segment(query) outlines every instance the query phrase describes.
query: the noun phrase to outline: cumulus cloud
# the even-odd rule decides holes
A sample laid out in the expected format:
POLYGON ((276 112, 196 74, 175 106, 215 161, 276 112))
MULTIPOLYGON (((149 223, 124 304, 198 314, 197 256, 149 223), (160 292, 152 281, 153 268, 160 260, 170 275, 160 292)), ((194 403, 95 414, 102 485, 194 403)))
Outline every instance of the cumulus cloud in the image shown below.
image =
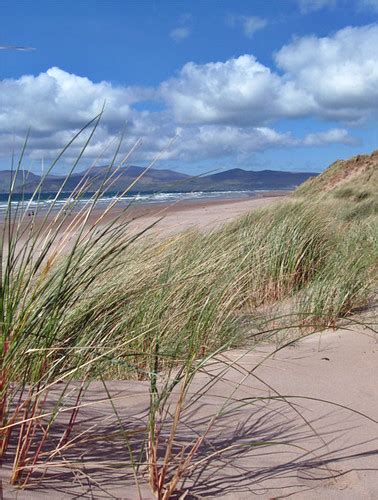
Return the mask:
POLYGON ((228 23, 233 27, 237 27, 241 26, 242 29, 245 36, 249 38, 252 38, 256 31, 263 29, 267 26, 267 20, 256 16, 251 16, 233 15, 228 18, 228 23))
POLYGON ((350 135, 346 129, 340 129, 336 128, 321 132, 311 133, 306 136, 303 140, 298 142, 299 146, 301 144, 305 146, 314 146, 325 145, 335 143, 350 145, 355 145, 359 143, 358 139, 350 135))
POLYGON ((275 60, 281 72, 274 71, 256 60, 254 56, 247 54, 227 61, 203 64, 187 63, 181 70, 177 77, 162 83, 160 91, 162 96, 179 123, 225 124, 239 126, 265 125, 273 120, 311 116, 348 123, 364 119, 371 114, 378 111, 378 53, 375 49, 378 45, 378 24, 354 28, 350 27, 340 30, 331 37, 320 38, 313 36, 299 38, 280 49, 275 56, 275 60))
POLYGON ((169 159, 180 159, 186 161, 199 160, 211 158, 218 158, 236 155, 242 155, 275 147, 292 145, 294 141, 290 133, 280 133, 270 128, 263 127, 249 128, 244 128, 227 126, 205 125, 204 126, 179 128, 177 132, 177 139, 172 149, 164 156, 169 159))
MULTIPOLYGON (((0 128, 2 152, 22 144, 30 127, 31 133, 29 144, 32 157, 53 156, 65 145, 80 128, 100 113, 105 104, 105 109, 100 125, 96 132, 95 140, 88 149, 88 154, 96 155, 109 139, 123 130, 128 131, 126 142, 131 143, 143 131, 147 133, 152 131, 149 125, 149 112, 136 112, 131 105, 154 96, 154 91, 146 88, 120 87, 104 82, 95 83, 87 78, 75 75, 54 67, 36 76, 26 75, 16 80, 10 79, 0 81, 0 128)), ((74 152, 83 145, 86 137, 85 132, 70 150, 74 152)))
MULTIPOLYGON (((186 63, 175 77, 164 82, 156 89, 120 86, 105 82, 93 82, 87 78, 72 74, 57 68, 52 68, 36 76, 30 75, 0 81, 0 154, 8 154, 23 143, 27 130, 31 127, 30 156, 37 159, 56 155, 79 128, 94 117, 105 103, 105 112, 86 155, 96 159, 121 130, 125 131, 124 149, 129 148, 139 138, 143 138, 143 146, 137 158, 150 159, 166 146, 178 130, 179 136, 171 150, 164 157, 168 159, 182 159, 187 161, 231 155, 246 154, 277 147, 319 146, 334 143, 355 144, 356 139, 349 135, 346 125, 358 123, 378 112, 378 54, 375 49, 378 44, 378 24, 340 30, 330 37, 319 38, 312 36, 295 39, 275 54, 276 69, 262 65, 251 53, 223 61, 204 64, 186 63), (312 133, 301 139, 290 133, 277 132, 274 128, 275 122, 283 120, 287 123, 302 116, 332 122, 333 129, 312 133), (163 102, 163 110, 154 112, 140 111, 135 105, 141 102, 159 99, 163 102)), ((73 158, 85 142, 85 133, 70 150, 73 158)))
POLYGON ((340 30, 332 37, 318 38, 314 36, 300 38, 288 45, 283 47, 276 55, 276 62, 285 73, 285 78, 294 82, 306 95, 310 95, 317 107, 317 114, 327 118, 349 121, 358 120, 365 117, 372 111, 378 111, 378 53, 376 49, 378 45, 378 24, 355 28, 351 27, 340 30))
POLYGON ((107 82, 94 83, 87 78, 68 73, 58 68, 54 67, 37 76, 27 75, 17 80, 9 79, 0 81, 0 131, 19 130, 27 130, 30 126, 35 133, 47 131, 52 132, 62 129, 73 129, 90 120, 101 111, 105 102, 106 108, 104 119, 108 127, 119 127, 128 120, 132 120, 132 112, 130 106, 153 95, 153 91, 145 88, 119 87, 114 86, 107 82))
POLYGON ((241 127, 209 125, 180 128, 177 131, 177 138, 172 149, 165 154, 165 159, 176 159, 188 161, 237 156, 238 157, 248 156, 255 152, 259 152, 274 148, 322 146, 337 143, 351 145, 357 142, 355 138, 350 136, 346 129, 332 129, 318 133, 311 133, 300 139, 295 137, 290 132, 282 133, 268 127, 241 127))
POLYGON ((213 123, 243 125, 265 124, 269 120, 280 116, 295 117, 302 116, 309 113, 313 107, 312 98, 304 93, 291 81, 285 81, 267 67, 259 63, 253 55, 244 55, 224 62, 210 63, 202 65, 191 63, 186 64, 180 72, 179 77, 163 83, 161 87, 161 93, 179 123, 213 123))

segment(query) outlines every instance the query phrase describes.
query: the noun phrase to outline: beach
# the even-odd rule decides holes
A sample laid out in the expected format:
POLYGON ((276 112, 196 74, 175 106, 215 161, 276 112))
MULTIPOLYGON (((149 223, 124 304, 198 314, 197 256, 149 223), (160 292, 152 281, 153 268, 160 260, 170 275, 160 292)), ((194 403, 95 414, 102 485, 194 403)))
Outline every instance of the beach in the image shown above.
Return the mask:
POLYGON ((252 197, 248 199, 232 200, 209 200, 180 202, 175 204, 165 204, 161 206, 149 206, 131 207, 129 212, 124 215, 132 220, 135 228, 142 228, 159 221, 159 223, 153 228, 153 232, 162 236, 176 233, 187 230, 192 228, 207 231, 214 229, 228 222, 244 215, 253 210, 263 208, 283 200, 286 195, 280 194, 276 194, 275 196, 269 195, 258 197, 252 197))
MULTIPOLYGON (((216 413, 225 413, 215 421, 193 460, 193 470, 184 483, 182 498, 219 498, 245 500, 255 496, 265 499, 292 497, 309 500, 320 498, 339 500, 361 498, 374 499, 378 497, 378 401, 376 397, 376 379, 372 376, 378 363, 378 342, 374 329, 356 325, 352 322, 337 330, 328 329, 301 339, 278 351, 274 342, 264 342, 255 346, 232 349, 216 356, 209 364, 209 372, 196 374, 187 395, 188 409, 183 412, 175 439, 179 446, 189 446, 199 433, 203 432, 216 413), (227 366, 227 372, 197 401, 198 392, 209 383, 209 377, 217 376, 227 366), (227 411, 221 410, 226 403, 227 411)), ((149 403, 149 385, 146 381, 108 380, 105 385, 97 380, 90 383, 81 404, 77 433, 89 431, 92 437, 73 443, 64 454, 64 460, 45 470, 42 482, 32 483, 26 491, 9 488, 6 478, 8 465, 2 466, 4 498, 34 499, 103 498, 135 499, 139 494, 131 473, 122 437, 115 430, 120 417, 132 431, 145 425, 149 403)), ((175 204, 131 207, 123 216, 131 221, 130 230, 138 232, 152 225, 152 237, 163 237, 191 229, 207 232, 250 212, 283 201, 279 195, 244 200, 188 201, 175 204)), ((81 386, 79 381, 70 384, 65 397, 65 407, 73 407, 81 386)), ((139 486, 141 499, 153 499, 142 472, 139 486)), ((93 211, 88 224, 101 217, 101 211, 93 211)), ((116 208, 103 220, 123 213, 116 208)), ((48 396, 58 398, 58 386, 48 396)), ((174 407, 178 396, 173 393, 171 403, 174 407)), ((66 422, 62 413, 61 422, 66 422)))
MULTIPOLYGON (((46 209, 38 211, 35 215, 32 211, 25 212, 20 223, 21 242, 27 238, 30 230, 36 233, 43 224, 45 233, 47 227, 56 227, 60 224, 59 235, 54 245, 61 245, 62 238, 66 247, 65 251, 69 251, 84 217, 86 217, 85 227, 90 228, 94 223, 100 227, 117 218, 119 223, 129 222, 124 234, 133 235, 141 231, 146 231, 145 235, 164 236, 175 234, 193 228, 205 231, 214 229, 253 210, 259 209, 281 201, 285 198, 286 193, 278 192, 268 193, 264 195, 230 199, 226 198, 206 199, 189 199, 172 203, 137 203, 120 206, 116 204, 107 210, 105 205, 96 206, 89 212, 74 210, 65 215, 64 211, 54 210, 49 213, 46 209), (64 219, 63 223, 59 222, 64 219)), ((4 224, 3 216, 0 220, 0 232, 4 224)), ((7 239, 7 232, 5 232, 5 242, 7 239)))
MULTIPOLYGON (((258 497, 265 500, 290 497, 309 500, 322 499, 333 500, 376 499, 378 495, 378 435, 377 431, 378 403, 376 396, 376 380, 372 376, 378 360, 378 338, 367 329, 356 328, 325 331, 311 336, 269 358, 274 348, 269 344, 264 344, 255 349, 239 349, 226 352, 217 357, 219 363, 212 367, 213 375, 227 362, 232 368, 182 417, 183 421, 176 438, 181 444, 189 443, 204 429, 216 410, 221 408, 227 398, 231 398, 229 412, 217 420, 194 460, 198 465, 186 483, 191 498, 220 498, 242 500, 258 497), (283 396, 267 400, 276 394, 283 396), (264 358, 264 363, 255 369, 264 358)), ((113 433, 116 422, 109 395, 114 398, 117 414, 127 422, 129 429, 138 428, 145 421, 149 398, 147 381, 107 381, 107 394, 101 382, 91 382, 80 415, 80 428, 92 428, 93 437, 86 443, 77 444, 84 461, 81 465, 75 457, 75 446, 65 454, 66 464, 49 468, 39 486, 25 491, 6 489, 4 498, 32 499, 101 498, 133 499, 139 497, 129 468, 122 465, 127 460, 122 437, 105 438, 113 433)), ((208 376, 199 374, 190 388, 188 400, 208 382, 208 376)), ((80 384, 75 384, 67 394, 66 405, 74 405, 80 384)), ((140 485, 142 499, 154 499, 143 479, 140 485)))
POLYGON ((378 500, 378 161, 376 116, 378 103, 378 0, 221 0, 181 1, 3 0, 2 7, 0 133, 0 500, 112 499, 117 500, 279 500, 378 500))

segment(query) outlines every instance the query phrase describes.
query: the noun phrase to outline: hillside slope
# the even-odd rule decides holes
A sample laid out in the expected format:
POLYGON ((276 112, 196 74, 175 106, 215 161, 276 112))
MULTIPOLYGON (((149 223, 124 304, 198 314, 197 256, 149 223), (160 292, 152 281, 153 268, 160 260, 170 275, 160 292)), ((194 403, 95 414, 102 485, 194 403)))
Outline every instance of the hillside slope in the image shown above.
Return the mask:
MULTIPOLYGON (((240 169, 233 169, 212 174, 196 177, 166 169, 151 169, 147 171, 141 167, 135 166, 128 166, 118 170, 112 181, 110 188, 112 192, 121 192, 132 185, 130 193, 167 191, 172 192, 250 190, 293 189, 310 177, 318 174, 306 172, 291 172, 266 170, 260 171, 247 171, 240 169)), ((47 176, 42 183, 42 192, 58 192, 64 181, 64 191, 69 192, 86 182, 88 186, 87 190, 92 192, 100 188, 109 175, 108 167, 98 167, 82 172, 74 173, 67 179, 61 176, 47 176)), ((26 171, 19 173, 16 181, 14 192, 18 193, 22 192, 29 193, 34 192, 41 180, 39 176, 26 171)), ((0 172, 0 193, 8 193, 13 173, 9 170, 0 172)))
POLYGON ((330 193, 338 197, 355 197, 357 202, 358 201, 378 194, 378 150, 369 155, 359 155, 347 160, 338 160, 328 167, 323 173, 316 177, 308 180, 298 187, 294 193, 295 196, 301 196, 316 195, 324 193, 330 193))
POLYGON ((236 168, 229 170, 220 172, 200 177, 190 178, 180 185, 180 189, 187 191, 199 191, 204 190, 208 191, 237 190, 293 189, 317 173, 299 172, 275 171, 271 170, 251 171, 236 168))

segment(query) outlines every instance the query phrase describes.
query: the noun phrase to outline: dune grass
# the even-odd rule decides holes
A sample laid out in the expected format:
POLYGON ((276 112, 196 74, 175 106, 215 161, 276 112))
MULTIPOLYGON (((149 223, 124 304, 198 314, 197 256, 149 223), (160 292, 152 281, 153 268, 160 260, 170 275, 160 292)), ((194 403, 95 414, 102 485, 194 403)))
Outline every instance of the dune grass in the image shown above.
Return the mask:
MULTIPOLYGON (((0 319, 2 328, 0 382, 1 447, 0 452, 2 460, 9 452, 13 458, 11 484, 27 483, 32 467, 44 451, 50 431, 59 412, 69 383, 80 375, 84 386, 91 365, 98 355, 95 350, 105 339, 98 328, 88 340, 72 330, 69 335, 62 335, 69 314, 89 287, 95 287, 98 278, 119 266, 118 259, 140 234, 130 236, 127 231, 127 221, 119 215, 106 224, 101 225, 102 216, 118 201, 112 200, 101 215, 90 219, 99 198, 110 187, 119 167, 113 165, 120 149, 118 145, 106 179, 87 201, 82 196, 91 187, 88 179, 77 186, 63 205, 58 204, 59 197, 85 150, 99 122, 100 115, 84 127, 73 139, 67 148, 85 131, 89 133, 81 152, 46 211, 41 212, 38 205, 31 210, 32 204, 38 200, 44 177, 49 173, 61 156, 54 161, 41 179, 40 185, 30 198, 14 202, 13 190, 22 172, 23 151, 13 172, 7 206, 2 223, 1 245, 1 262, 0 319), (50 391, 63 381, 56 407, 46 412, 45 405, 50 391), (79 350, 82 343, 86 345, 85 350, 79 350)), ((71 417, 61 437, 62 442, 67 440, 76 419, 82 391, 80 391, 75 407, 71 409, 71 417)))
MULTIPOLYGON (((47 213, 38 210, 30 217, 28 203, 12 205, 12 185, 3 225, 1 245, 2 255, 0 307, 2 331, 1 356, 1 457, 12 457, 11 483, 26 486, 39 462, 47 464, 67 447, 71 440, 87 385, 93 379, 107 380, 116 378, 149 380, 150 401, 147 422, 141 432, 140 449, 135 457, 125 431, 125 459, 137 478, 141 464, 147 465, 150 485, 158 498, 170 498, 189 469, 207 431, 178 453, 173 446, 188 392, 194 378, 218 353, 246 342, 245 328, 241 328, 242 320, 269 304, 289 301, 291 321, 306 328, 336 324, 338 319, 367 304, 376 281, 377 243, 377 216, 369 211, 363 211, 358 218, 345 216, 350 196, 338 198, 343 201, 316 199, 310 203, 297 200, 286 201, 275 207, 257 211, 208 234, 190 231, 163 240, 148 236, 149 226, 135 233, 122 213, 104 222, 103 215, 92 218, 97 201, 110 186, 117 173, 117 149, 107 178, 91 199, 83 202, 83 194, 88 188, 87 180, 75 189, 67 203, 58 209, 58 192, 47 213), (62 410, 69 416, 58 440, 50 443, 50 435, 62 410), (80 384, 75 404, 67 410, 64 400, 72 382, 80 384), (160 432, 168 425, 168 445, 162 460, 160 432), (55 404, 51 406, 48 399, 53 391, 55 404)), ((257 339, 264 331, 251 324, 249 329, 257 339)), ((21 171, 22 154, 12 184, 21 171)), ((105 210, 111 212, 115 200, 105 210)), ((39 190, 32 197, 38 199, 39 190)))
POLYGON ((84 340, 101 325, 102 334, 121 341, 130 334, 141 340, 129 343, 126 350, 119 349, 111 361, 112 368, 104 359, 104 368, 109 377, 123 377, 127 371, 130 377, 143 378, 147 368, 142 354, 159 337, 159 348, 166 360, 184 357, 194 349, 198 355, 204 355, 226 343, 230 346, 243 344, 244 340, 239 327, 242 317, 272 303, 290 300, 290 314, 303 316, 303 325, 334 325, 340 317, 344 317, 366 304, 376 281, 377 244, 376 237, 377 221, 375 217, 367 217, 361 222, 345 222, 340 207, 338 218, 335 205, 323 206, 290 201, 277 206, 256 212, 209 234, 192 231, 153 243, 147 241, 133 246, 119 271, 105 275, 100 287, 89 289, 73 310, 63 330, 65 336, 69 337, 80 328, 84 340), (141 337, 142 332, 149 332, 141 337))

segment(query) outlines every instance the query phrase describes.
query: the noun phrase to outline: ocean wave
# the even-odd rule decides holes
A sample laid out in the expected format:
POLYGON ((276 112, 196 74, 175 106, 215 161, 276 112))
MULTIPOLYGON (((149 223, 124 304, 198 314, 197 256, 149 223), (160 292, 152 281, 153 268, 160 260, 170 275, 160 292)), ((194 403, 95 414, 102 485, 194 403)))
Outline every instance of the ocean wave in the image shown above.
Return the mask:
MULTIPOLYGON (((111 203, 116 201, 119 204, 143 204, 162 203, 169 202, 173 203, 186 200, 211 199, 217 198, 222 199, 231 199, 251 196, 255 193, 261 192, 265 190, 247 191, 233 191, 220 191, 208 192, 204 191, 188 192, 164 192, 149 194, 138 194, 119 196, 115 193, 106 194, 96 201, 97 206, 111 203)), ((47 209, 52 208, 57 210, 66 205, 73 204, 77 206, 83 206, 91 201, 91 197, 84 197, 76 200, 67 195, 61 194, 57 200, 53 195, 49 198, 35 200, 31 197, 28 199, 13 199, 10 203, 11 209, 34 210, 47 209)), ((9 203, 6 195, 2 195, 3 200, 0 200, 0 212, 6 211, 9 203)))

